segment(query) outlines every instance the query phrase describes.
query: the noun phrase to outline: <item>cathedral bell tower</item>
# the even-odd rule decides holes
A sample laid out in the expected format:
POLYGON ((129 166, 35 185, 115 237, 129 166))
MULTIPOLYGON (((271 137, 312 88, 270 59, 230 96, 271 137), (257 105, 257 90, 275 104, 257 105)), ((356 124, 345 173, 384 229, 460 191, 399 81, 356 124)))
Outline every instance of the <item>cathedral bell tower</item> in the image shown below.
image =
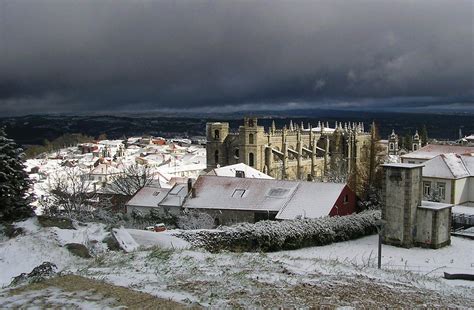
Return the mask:
POLYGON ((388 155, 398 155, 399 153, 399 142, 398 135, 394 133, 396 132, 393 129, 392 132, 389 136, 388 139, 388 155))
POLYGON ((215 122, 213 123, 208 123, 206 127, 206 133, 207 143, 206 147, 207 165, 207 171, 218 167, 227 165, 227 152, 225 144, 225 141, 229 133, 229 123, 225 122, 215 122))
POLYGON ((416 131, 414 136, 413 137, 412 147, 412 151, 416 151, 420 149, 421 147, 421 141, 420 137, 418 133, 418 131, 416 131))
POLYGON ((239 127, 239 147, 241 155, 240 162, 244 163, 258 170, 263 171, 264 167, 264 146, 266 142, 264 134, 264 126, 258 126, 258 119, 255 117, 244 117, 244 125, 239 127))

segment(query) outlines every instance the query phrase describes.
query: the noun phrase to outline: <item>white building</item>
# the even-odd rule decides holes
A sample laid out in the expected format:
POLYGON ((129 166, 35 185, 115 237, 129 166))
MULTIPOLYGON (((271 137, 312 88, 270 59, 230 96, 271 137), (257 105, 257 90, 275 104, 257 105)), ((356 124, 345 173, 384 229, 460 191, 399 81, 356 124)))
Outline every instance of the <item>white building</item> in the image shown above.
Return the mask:
POLYGON ((474 154, 474 147, 470 147, 454 145, 443 145, 429 144, 413 152, 401 156, 401 163, 418 164, 423 163, 439 155, 444 154, 453 153, 459 155, 469 155, 474 154))
POLYGON ((450 153, 448 154, 442 154, 424 162, 423 174, 423 195, 426 200, 439 200, 440 202, 458 205, 474 202, 474 156, 461 155, 450 153))

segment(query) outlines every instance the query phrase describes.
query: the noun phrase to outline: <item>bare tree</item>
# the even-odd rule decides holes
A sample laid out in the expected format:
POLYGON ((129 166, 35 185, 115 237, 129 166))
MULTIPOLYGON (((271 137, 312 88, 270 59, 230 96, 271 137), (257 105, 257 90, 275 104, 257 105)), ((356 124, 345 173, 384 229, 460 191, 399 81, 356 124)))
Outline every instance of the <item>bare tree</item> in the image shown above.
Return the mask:
POLYGON ((146 186, 150 184, 153 180, 154 175, 149 166, 143 165, 134 164, 124 169, 123 172, 114 177, 111 182, 107 187, 107 192, 114 194, 118 194, 122 195, 133 196, 137 191, 146 186))
POLYGON ((45 208, 46 213, 50 212, 52 213, 65 211, 68 214, 84 212, 85 211, 92 211, 93 199, 95 190, 87 174, 83 174, 81 170, 77 168, 66 168, 49 177, 45 188, 49 195, 48 195, 47 199, 42 201, 42 204, 45 208))

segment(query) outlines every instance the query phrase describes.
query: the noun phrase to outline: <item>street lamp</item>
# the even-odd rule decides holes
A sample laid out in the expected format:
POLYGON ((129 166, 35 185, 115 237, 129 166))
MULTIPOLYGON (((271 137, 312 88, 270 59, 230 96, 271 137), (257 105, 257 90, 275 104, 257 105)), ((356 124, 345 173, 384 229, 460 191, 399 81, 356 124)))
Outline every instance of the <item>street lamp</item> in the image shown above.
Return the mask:
POLYGON ((385 220, 380 219, 375 222, 375 223, 378 234, 378 269, 381 269, 381 265, 382 249, 382 238, 383 234, 384 226, 386 222, 385 220))

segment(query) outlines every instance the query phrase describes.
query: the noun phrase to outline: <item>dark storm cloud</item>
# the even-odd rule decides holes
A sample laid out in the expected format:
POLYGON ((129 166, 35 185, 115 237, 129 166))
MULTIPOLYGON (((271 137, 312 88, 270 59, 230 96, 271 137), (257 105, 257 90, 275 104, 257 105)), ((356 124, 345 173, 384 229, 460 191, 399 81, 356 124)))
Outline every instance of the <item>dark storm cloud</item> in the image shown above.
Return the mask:
POLYGON ((398 102, 408 105, 429 106, 452 104, 464 106, 473 104, 473 1, 396 0, 388 1, 200 1, 104 0, 100 1, 44 0, 0 0, 0 112, 7 113, 142 110, 154 109, 165 110, 206 108, 211 109, 267 108, 316 107, 392 106, 398 102))

